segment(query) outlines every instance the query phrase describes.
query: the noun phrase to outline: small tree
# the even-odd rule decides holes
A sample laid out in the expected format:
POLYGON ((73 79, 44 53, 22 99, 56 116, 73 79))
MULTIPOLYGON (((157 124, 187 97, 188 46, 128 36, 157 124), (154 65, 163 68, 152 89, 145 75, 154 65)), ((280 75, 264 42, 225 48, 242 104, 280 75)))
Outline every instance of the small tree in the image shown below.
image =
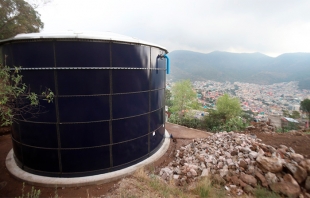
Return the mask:
POLYGON ((310 99, 306 99, 302 101, 301 101, 300 105, 300 109, 308 115, 309 123, 310 121, 310 99))
POLYGON ((172 102, 171 99, 172 94, 171 94, 170 90, 166 89, 165 90, 165 105, 168 106, 172 106, 172 102))
POLYGON ((300 118, 300 113, 297 111, 293 111, 291 117, 292 118, 296 119, 300 118))
POLYGON ((190 80, 181 80, 183 81, 176 82, 174 86, 172 88, 173 104, 172 108, 171 108, 173 112, 181 112, 187 109, 193 108, 191 107, 194 106, 192 105, 197 106, 196 98, 196 94, 191 84, 190 80))
POLYGON ((38 32, 43 28, 44 24, 40 19, 40 15, 34 8, 34 7, 24 0, 1 0, 0 3, 0 40, 12 37, 20 33, 27 33, 38 32))
POLYGON ((233 98, 228 95, 229 94, 224 94, 223 96, 219 97, 216 103, 216 107, 219 114, 223 115, 224 121, 225 122, 230 119, 241 115, 242 111, 239 100, 238 98, 233 98))

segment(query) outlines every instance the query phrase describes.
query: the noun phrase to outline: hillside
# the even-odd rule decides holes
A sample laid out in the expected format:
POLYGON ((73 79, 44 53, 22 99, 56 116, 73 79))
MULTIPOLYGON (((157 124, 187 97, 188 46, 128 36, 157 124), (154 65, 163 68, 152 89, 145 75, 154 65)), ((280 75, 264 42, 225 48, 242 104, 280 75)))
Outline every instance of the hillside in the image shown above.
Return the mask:
POLYGON ((177 80, 183 79, 202 80, 229 81, 233 82, 236 81, 263 84, 269 84, 287 81, 302 81, 301 85, 304 88, 310 89, 309 81, 310 67, 310 53, 293 53, 283 54, 277 57, 273 58, 260 53, 233 53, 216 51, 206 54, 189 51, 177 50, 168 54, 171 60, 171 75, 168 75, 168 79, 177 80))

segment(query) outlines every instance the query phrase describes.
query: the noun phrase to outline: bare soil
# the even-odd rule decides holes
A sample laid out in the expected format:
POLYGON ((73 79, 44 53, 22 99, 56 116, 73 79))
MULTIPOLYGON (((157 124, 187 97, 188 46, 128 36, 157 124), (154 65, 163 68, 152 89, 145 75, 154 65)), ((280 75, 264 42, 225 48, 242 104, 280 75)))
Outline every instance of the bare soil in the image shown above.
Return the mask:
MULTIPOLYGON (((166 128, 169 133, 171 133, 174 138, 171 142, 169 149, 162 158, 145 168, 157 172, 163 167, 173 160, 173 155, 175 150, 190 143, 195 138, 204 138, 210 135, 210 133, 189 128, 173 124, 166 123, 166 128)), ((0 183, 2 182, 6 184, 0 191, 0 197, 17 197, 22 195, 21 191, 23 184, 23 182, 11 176, 5 166, 5 159, 8 153, 12 148, 12 144, 10 134, 5 133, 1 133, 3 129, 0 128, 0 183)), ((269 134, 256 132, 257 137, 261 139, 263 143, 277 147, 282 144, 293 148, 298 153, 304 155, 304 157, 309 158, 310 156, 310 135, 304 134, 298 134, 286 133, 282 134, 278 133, 274 134, 269 134)), ((64 188, 58 187, 57 192, 59 197, 107 197, 104 195, 110 195, 120 187, 119 180, 101 185, 92 185, 88 186, 64 188)), ((37 189, 41 189, 41 197, 53 197, 55 193, 55 188, 52 188, 33 186, 37 189)), ((25 184, 24 192, 30 192, 32 185, 25 184)), ((130 180, 131 176, 126 179, 130 180)))

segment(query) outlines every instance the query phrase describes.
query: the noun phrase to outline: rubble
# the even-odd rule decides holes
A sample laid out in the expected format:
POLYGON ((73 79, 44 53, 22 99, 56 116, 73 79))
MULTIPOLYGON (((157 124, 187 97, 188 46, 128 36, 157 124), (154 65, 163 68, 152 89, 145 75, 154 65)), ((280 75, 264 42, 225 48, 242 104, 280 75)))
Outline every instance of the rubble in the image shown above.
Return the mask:
POLYGON ((204 139, 194 139, 191 143, 176 150, 173 161, 166 167, 162 168, 159 174, 162 179, 167 180, 174 180, 176 184, 181 186, 192 183, 202 177, 206 177, 211 176, 213 180, 219 184, 223 184, 230 193, 235 192, 239 195, 243 192, 250 193, 259 185, 286 196, 293 197, 297 197, 303 193, 310 192, 310 160, 305 158, 301 155, 296 153, 292 148, 282 145, 278 148, 263 144, 261 140, 252 135, 234 132, 227 132, 223 131, 215 134, 204 139))

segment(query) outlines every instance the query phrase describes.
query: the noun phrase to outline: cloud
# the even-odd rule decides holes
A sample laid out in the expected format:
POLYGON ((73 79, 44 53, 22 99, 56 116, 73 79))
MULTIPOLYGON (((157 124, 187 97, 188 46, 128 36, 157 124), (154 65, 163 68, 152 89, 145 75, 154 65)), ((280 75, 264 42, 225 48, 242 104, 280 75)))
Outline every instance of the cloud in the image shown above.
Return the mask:
POLYGON ((183 0, 175 0, 167 1, 159 0, 155 1, 135 0, 130 1, 124 0, 91 0, 87 1, 67 0, 53 0, 53 2, 39 9, 42 19, 45 24, 44 31, 48 32, 53 31, 76 30, 87 31, 110 31, 134 37, 164 46, 170 51, 179 49, 203 52, 209 52, 217 50, 223 51, 244 52, 259 52, 275 56, 283 53, 292 52, 310 52, 310 13, 308 10, 310 7, 310 1, 306 0, 293 1, 287 0, 251 0, 247 1, 241 0, 232 1, 220 0, 197 0, 193 1, 183 0))

